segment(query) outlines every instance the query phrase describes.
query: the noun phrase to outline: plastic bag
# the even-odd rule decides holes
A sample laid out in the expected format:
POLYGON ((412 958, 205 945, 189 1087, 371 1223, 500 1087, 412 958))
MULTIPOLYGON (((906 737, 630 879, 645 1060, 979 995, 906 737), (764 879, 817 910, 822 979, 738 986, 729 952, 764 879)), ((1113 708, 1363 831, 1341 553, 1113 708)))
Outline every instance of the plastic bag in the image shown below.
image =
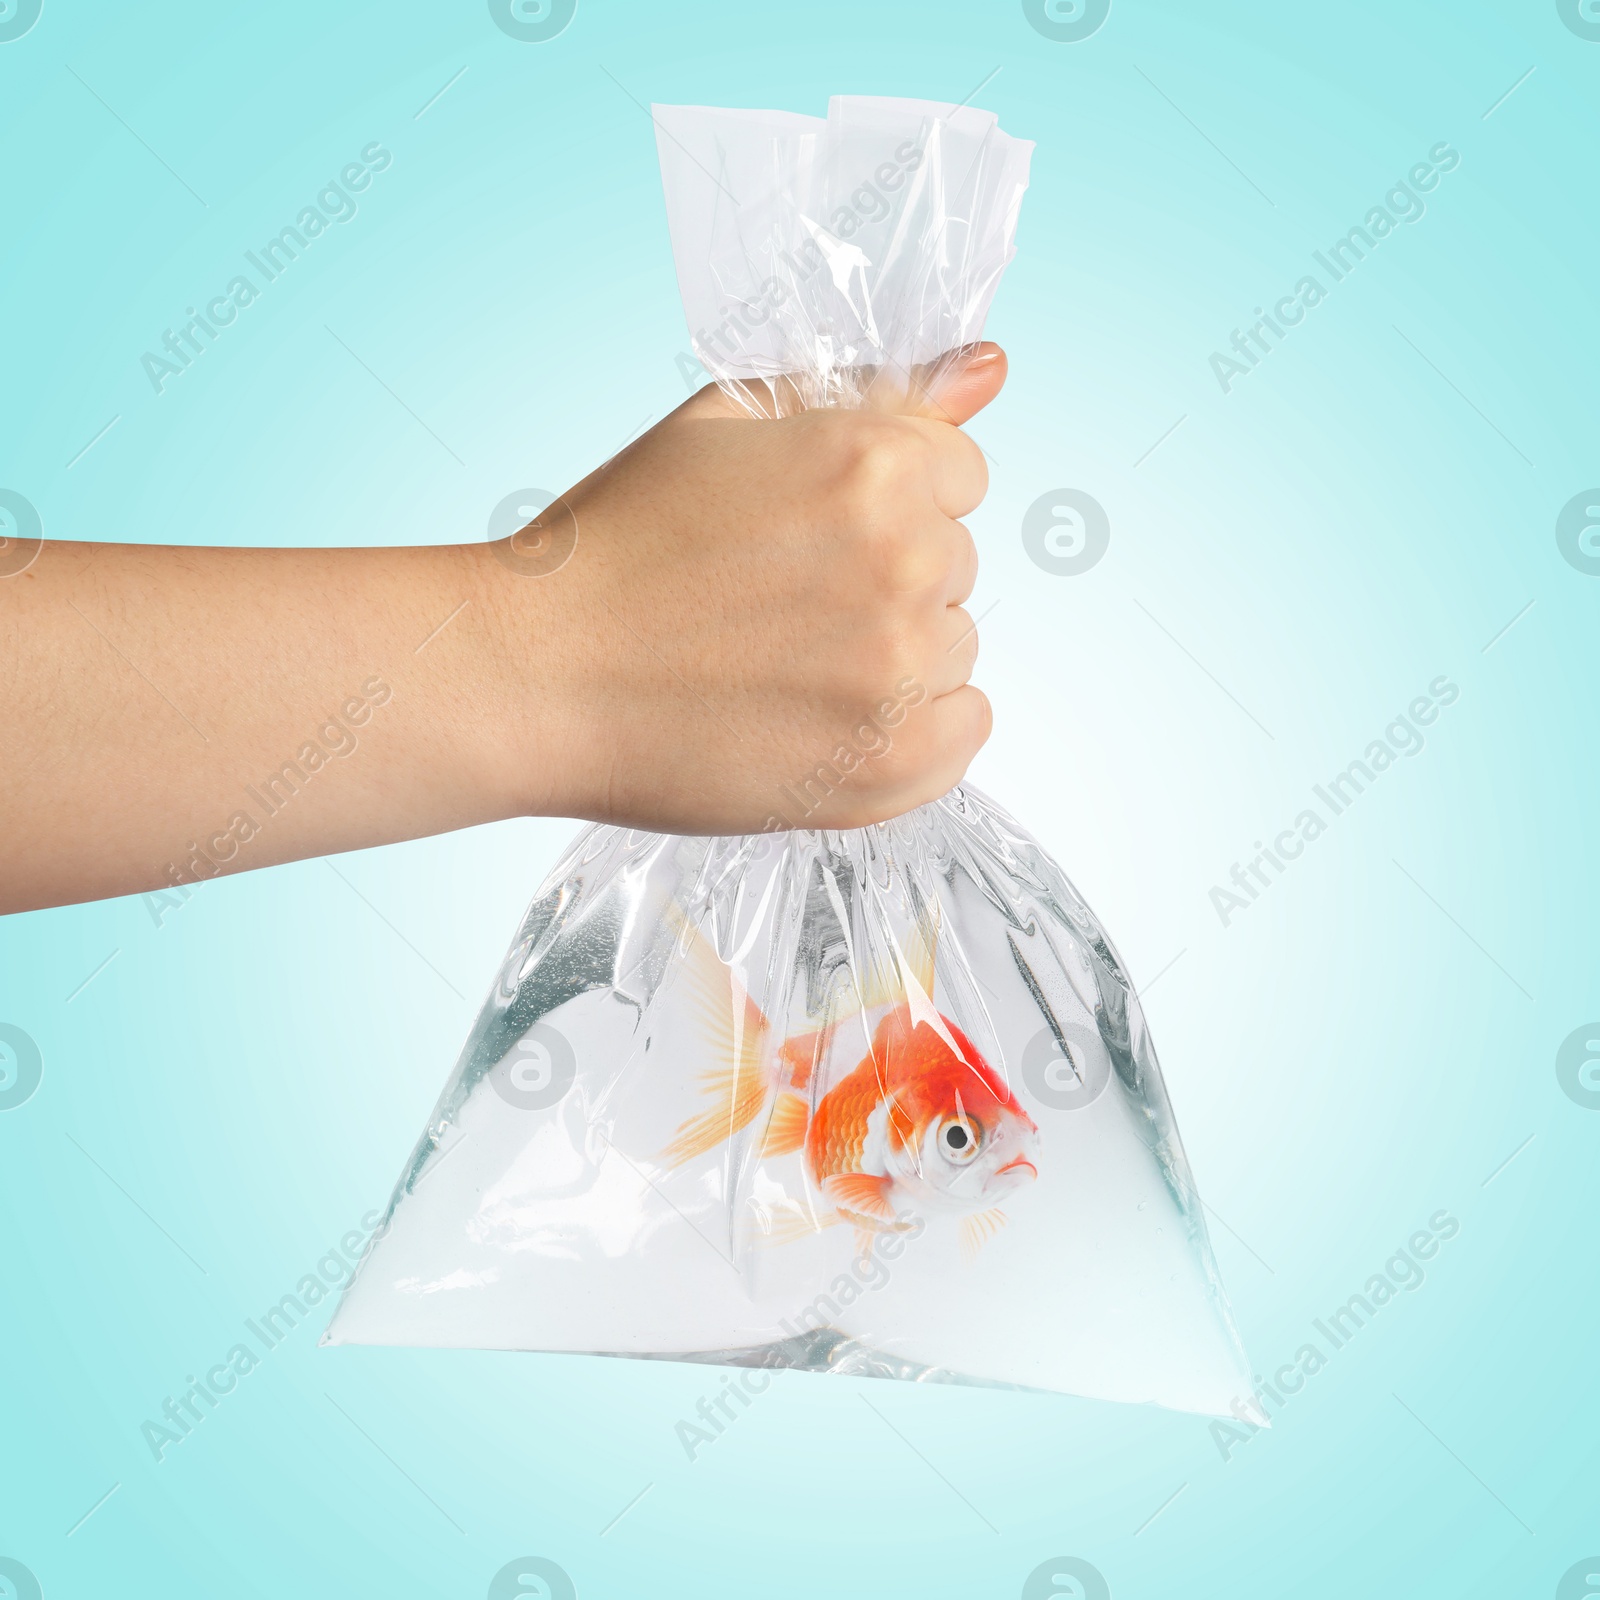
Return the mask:
MULTIPOLYGON (((542 886, 325 1341, 594 1352, 928 1380, 1011 1384, 1223 1414, 1253 1393, 1139 1004, 1107 937, 1059 869, 1003 811, 965 784, 936 803, 867 830, 688 839, 589 827, 542 886)), ((874 404, 934 386, 941 363, 975 340, 1011 247, 1032 145, 1003 136, 991 114, 921 102, 838 98, 827 117, 657 106, 658 142, 680 285, 699 360, 759 414, 816 404, 874 404)))

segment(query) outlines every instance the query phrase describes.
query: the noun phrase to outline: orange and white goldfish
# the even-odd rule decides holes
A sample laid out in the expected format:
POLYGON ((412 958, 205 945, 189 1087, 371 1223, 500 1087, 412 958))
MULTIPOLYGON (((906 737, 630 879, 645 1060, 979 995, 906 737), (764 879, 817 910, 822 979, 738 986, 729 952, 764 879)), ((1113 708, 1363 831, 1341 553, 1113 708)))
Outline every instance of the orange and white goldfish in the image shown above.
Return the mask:
POLYGON ((664 1155, 676 1166, 706 1153, 768 1113, 760 1152, 771 1157, 802 1151, 807 1172, 844 1220, 871 1231, 904 1228, 903 1211, 965 1213, 962 1242, 969 1255, 1006 1220, 994 1202, 1037 1178, 1038 1128, 1008 1087, 957 1025, 932 1007, 932 945, 902 987, 905 995, 884 1012, 861 1062, 819 1096, 813 1093, 813 1075, 827 1057, 836 1025, 795 1036, 772 1048, 770 1024, 731 972, 693 933, 687 955, 708 1037, 723 1060, 702 1076, 713 1103, 704 1113, 683 1123, 664 1155))

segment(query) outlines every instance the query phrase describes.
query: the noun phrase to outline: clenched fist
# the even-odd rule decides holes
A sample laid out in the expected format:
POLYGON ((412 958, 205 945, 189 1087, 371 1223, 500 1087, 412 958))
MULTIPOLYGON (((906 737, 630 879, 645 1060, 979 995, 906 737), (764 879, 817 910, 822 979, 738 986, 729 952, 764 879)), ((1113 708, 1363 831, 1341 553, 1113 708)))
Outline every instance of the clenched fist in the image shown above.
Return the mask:
POLYGON ((1005 357, 988 345, 913 413, 816 410, 774 420, 750 418, 714 387, 704 390, 571 491, 503 549, 502 579, 490 589, 513 669, 522 636, 528 807, 683 833, 739 833, 791 827, 854 827, 896 815, 943 793, 960 778, 991 729, 990 705, 969 680, 979 646, 966 609, 978 566, 973 541, 960 520, 981 502, 988 481, 982 452, 957 426, 996 395, 1004 379, 1005 357))

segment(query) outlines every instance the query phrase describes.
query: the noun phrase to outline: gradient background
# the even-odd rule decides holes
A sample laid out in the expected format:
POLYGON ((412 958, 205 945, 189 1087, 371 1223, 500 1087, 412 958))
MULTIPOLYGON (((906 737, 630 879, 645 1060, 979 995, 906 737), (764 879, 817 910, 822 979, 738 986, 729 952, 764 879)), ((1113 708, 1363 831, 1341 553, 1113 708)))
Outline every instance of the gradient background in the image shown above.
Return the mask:
MULTIPOLYGON (((526 902, 573 826, 529 821, 219 881, 165 911, 136 897, 0 920, 0 1021, 38 1044, 43 1081, 0 1116, 0 1556, 0 1594, 63 1596, 564 1595, 515 1564, 540 1555, 586 1596, 1100 1595, 1084 1561, 1124 1596, 1579 1595, 1600 1591, 1596 1359, 1599 1087, 1582 1032, 1564 1093, 1556 1053, 1597 1015, 1595 641, 1600 582, 1558 551, 1560 509, 1600 480, 1595 151, 1600 125, 1599 18, 1573 1, 1299 7, 1122 0, 1086 39, 1049 39, 1017 3, 655 7, 587 0, 555 39, 518 42, 479 4, 94 7, 48 0, 35 26, 0 46, 5 228, 0 264, 0 477, 58 538, 322 545, 477 540, 505 495, 568 484, 685 396, 682 328, 647 113, 650 99, 821 111, 841 91, 975 100, 1039 146, 1018 246, 989 329, 1012 353, 1010 387, 972 429, 994 460, 976 598, 998 730, 972 773, 1054 851, 1118 941, 1145 1000, 1247 1349, 1268 1377, 1439 1208, 1461 1232, 1261 1433, 1224 1458, 1204 1419, 1079 1400, 784 1375, 691 1463, 673 1432, 718 1374, 690 1366, 464 1352, 316 1348, 325 1306, 158 1463, 139 1427, 388 1196, 526 902), (138 360, 373 139, 395 158, 337 226, 158 397, 138 360), (1223 395, 1207 358, 1444 139, 1462 163, 1272 356, 1223 395), (1441 673, 1460 699, 1261 899, 1223 925, 1207 896, 1441 673), (1026 508, 1066 487, 1106 508, 1110 549, 1079 577, 1042 573, 1020 537, 1026 508)), ((108 653, 104 694, 131 700, 154 691, 108 653)))

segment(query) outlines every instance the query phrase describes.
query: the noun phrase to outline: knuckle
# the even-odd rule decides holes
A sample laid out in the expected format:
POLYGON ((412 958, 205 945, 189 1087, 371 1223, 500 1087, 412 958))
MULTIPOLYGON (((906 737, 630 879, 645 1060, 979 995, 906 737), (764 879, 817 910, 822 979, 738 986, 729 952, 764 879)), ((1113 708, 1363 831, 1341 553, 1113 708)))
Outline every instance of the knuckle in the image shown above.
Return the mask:
POLYGON ((926 759, 932 743, 932 719, 908 710, 900 697, 896 696, 880 700, 874 708, 875 719, 883 729, 890 770, 904 766, 919 767, 926 759))
POLYGON ((947 576, 948 562, 928 538, 904 523, 897 523, 882 529, 875 543, 874 564, 879 585, 890 594, 900 595, 917 594, 943 585, 947 576))
POLYGON ((840 491, 853 507, 870 512, 890 497, 903 493, 925 468, 925 446, 916 432, 894 418, 858 414, 851 418, 852 426, 841 430, 837 446, 836 481, 840 491))
POLYGON ((969 677, 975 666, 980 653, 980 644, 977 632, 975 628, 964 635, 958 635, 954 642, 945 648, 952 664, 962 675, 963 681, 969 677))
POLYGON ((853 653, 852 672, 857 700, 869 710, 875 710, 891 694, 892 688, 915 671, 917 652, 907 630, 888 622, 880 616, 873 619, 875 625, 867 630, 853 653))
POLYGON ((980 447, 963 433, 962 438, 967 447, 967 454, 970 465, 969 470, 972 476, 971 492, 976 504, 981 504, 987 494, 989 486, 989 472, 988 463, 980 447))
POLYGON ((895 808, 876 795, 861 799, 849 807, 837 826, 853 830, 863 829, 890 820, 895 808))
POLYGON ((931 746, 925 737, 908 730, 894 742, 879 764, 881 785, 884 789, 901 794, 919 791, 926 787, 926 779, 939 757, 939 752, 931 746))
POLYGON ((962 692, 971 697, 971 705, 969 729, 972 754, 986 742, 994 729, 992 702, 983 691, 969 684, 962 692))
POLYGON ((956 565, 970 581, 975 582, 980 566, 980 558, 977 545, 969 527, 963 522, 958 522, 957 546, 954 559, 956 565))

